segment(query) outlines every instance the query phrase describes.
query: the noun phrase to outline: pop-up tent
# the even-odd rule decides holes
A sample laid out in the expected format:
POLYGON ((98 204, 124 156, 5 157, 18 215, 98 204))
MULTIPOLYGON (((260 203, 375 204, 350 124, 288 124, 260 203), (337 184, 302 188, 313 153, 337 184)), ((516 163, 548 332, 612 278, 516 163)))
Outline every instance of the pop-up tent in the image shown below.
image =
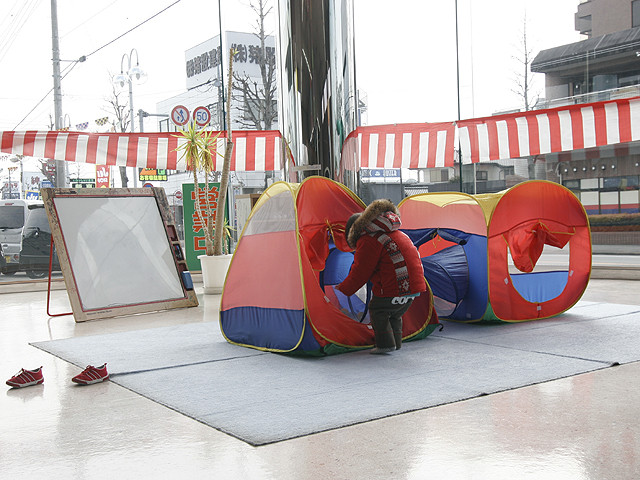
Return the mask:
POLYGON ((510 322, 547 318, 560 314, 575 304, 586 289, 591 269, 591 237, 587 215, 579 200, 565 187, 549 181, 528 181, 496 194, 469 195, 458 193, 431 193, 416 195, 403 200, 398 206, 404 230, 419 248, 425 270, 425 276, 433 291, 437 313, 440 317, 460 321, 500 320, 510 322), (568 251, 568 265, 543 272, 535 267, 545 246, 568 251))
MULTIPOLYGON (((275 183, 264 192, 254 207, 236 247, 228 272, 221 300, 220 323, 223 335, 231 343, 267 351, 301 354, 328 354, 374 346, 374 337, 366 310, 367 296, 365 289, 349 298, 334 288, 348 275, 354 257, 344 239, 344 225, 353 213, 362 212, 365 206, 359 198, 343 185, 323 177, 309 177, 299 184, 275 183)), ((403 318, 403 340, 425 338, 439 324, 429 289, 417 298, 403 318)))

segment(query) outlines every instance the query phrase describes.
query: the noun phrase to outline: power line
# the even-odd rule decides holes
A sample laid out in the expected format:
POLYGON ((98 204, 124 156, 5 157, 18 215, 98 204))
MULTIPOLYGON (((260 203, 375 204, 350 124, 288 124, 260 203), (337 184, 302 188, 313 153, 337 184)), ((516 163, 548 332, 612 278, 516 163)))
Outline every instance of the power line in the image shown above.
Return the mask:
POLYGON ((145 20, 139 24, 133 27, 119 36, 92 52, 86 55, 85 57, 88 57, 96 53, 102 49, 113 43, 127 34, 138 28, 154 18, 170 8, 180 2, 182 0, 176 0, 175 2, 166 7, 162 10, 150 17, 145 20))
POLYGON ((0 30, 3 34, 4 38, 0 39, 0 60, 2 60, 9 51, 17 37, 21 29, 37 7, 40 0, 33 0, 30 2, 20 4, 19 11, 14 14, 10 12, 5 19, 10 21, 8 27, 4 25, 5 21, 3 20, 0 30))
MULTIPOLYGON (((40 105, 51 93, 53 90, 53 86, 38 103, 34 106, 16 126, 14 126, 13 130, 16 130, 21 123, 40 105)), ((66 67, 67 71, 61 77, 62 80, 67 76, 80 61, 74 61, 70 66, 66 67)))
MULTIPOLYGON (((142 22, 128 30, 114 39, 103 45, 89 54, 81 56, 78 60, 72 61, 71 65, 67 67, 67 71, 61 77, 62 80, 69 74, 78 63, 86 61, 87 58, 123 37, 134 30, 138 28, 180 2, 182 0, 176 0, 176 1, 142 22)), ((14 131, 23 122, 28 118, 28 117, 49 95, 53 91, 52 87, 45 95, 25 116, 13 129, 14 131)))

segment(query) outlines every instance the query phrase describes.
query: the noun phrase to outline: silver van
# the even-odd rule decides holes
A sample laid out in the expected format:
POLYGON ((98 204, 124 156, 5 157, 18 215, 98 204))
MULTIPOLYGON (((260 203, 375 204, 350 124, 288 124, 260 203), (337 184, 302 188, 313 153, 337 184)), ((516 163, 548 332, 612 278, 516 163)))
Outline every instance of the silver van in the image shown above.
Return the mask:
POLYGON ((2 268, 1 272, 6 275, 13 275, 18 271, 20 264, 20 256, 22 237, 22 230, 29 213, 29 205, 44 203, 38 200, 7 199, 5 200, 0 200, 0 242, 6 263, 2 268))

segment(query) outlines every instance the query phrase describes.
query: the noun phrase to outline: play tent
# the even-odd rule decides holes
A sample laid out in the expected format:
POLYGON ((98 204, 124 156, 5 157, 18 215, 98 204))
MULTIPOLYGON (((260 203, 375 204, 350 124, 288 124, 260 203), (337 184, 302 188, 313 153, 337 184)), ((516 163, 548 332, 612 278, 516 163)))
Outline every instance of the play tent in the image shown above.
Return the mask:
MULTIPOLYGON (((359 198, 343 185, 323 177, 309 177, 299 184, 275 182, 261 196, 251 212, 235 250, 226 279, 221 301, 220 322, 223 335, 231 343, 267 351, 317 355, 336 353, 373 346, 374 338, 366 310, 367 296, 366 288, 349 298, 334 288, 348 275, 354 257, 344 239, 344 225, 351 214, 363 211, 365 206, 359 198)), ((403 318, 403 340, 424 338, 434 330, 438 322, 430 290, 418 296, 403 318)))
POLYGON ((470 195, 454 192, 420 194, 404 199, 399 205, 403 229, 419 248, 427 279, 432 289, 437 312, 440 317, 463 322, 494 320, 513 322, 546 318, 560 314, 575 304, 586 289, 591 269, 591 237, 587 215, 579 200, 565 187, 549 181, 528 181, 501 192, 492 194, 470 195), (544 248, 568 251, 568 264, 559 268, 542 270, 536 265, 544 248))

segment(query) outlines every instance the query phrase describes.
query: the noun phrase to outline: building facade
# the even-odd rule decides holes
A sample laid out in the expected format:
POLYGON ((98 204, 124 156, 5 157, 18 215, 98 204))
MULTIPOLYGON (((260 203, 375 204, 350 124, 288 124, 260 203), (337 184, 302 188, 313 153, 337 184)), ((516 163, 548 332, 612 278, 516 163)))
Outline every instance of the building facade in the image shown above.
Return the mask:
MULTIPOLYGON (((293 182, 309 175, 322 175, 333 179, 337 178, 343 141, 357 125, 358 107, 356 84, 352 0, 279 0, 279 25, 278 50, 279 54, 281 115, 280 128, 295 160, 297 170, 288 176, 293 182)), ((344 183, 352 189, 356 187, 355 178, 343 178, 344 183)))
MULTIPOLYGON (((640 0, 589 0, 579 3, 575 18, 575 29, 587 36, 586 40, 541 51, 532 62, 531 71, 545 74, 545 99, 538 103, 537 108, 550 108, 573 104, 587 103, 640 96, 640 0)), ((640 145, 637 141, 612 147, 578 150, 545 156, 547 178, 561 183, 578 195, 589 214, 639 212, 640 145)))

